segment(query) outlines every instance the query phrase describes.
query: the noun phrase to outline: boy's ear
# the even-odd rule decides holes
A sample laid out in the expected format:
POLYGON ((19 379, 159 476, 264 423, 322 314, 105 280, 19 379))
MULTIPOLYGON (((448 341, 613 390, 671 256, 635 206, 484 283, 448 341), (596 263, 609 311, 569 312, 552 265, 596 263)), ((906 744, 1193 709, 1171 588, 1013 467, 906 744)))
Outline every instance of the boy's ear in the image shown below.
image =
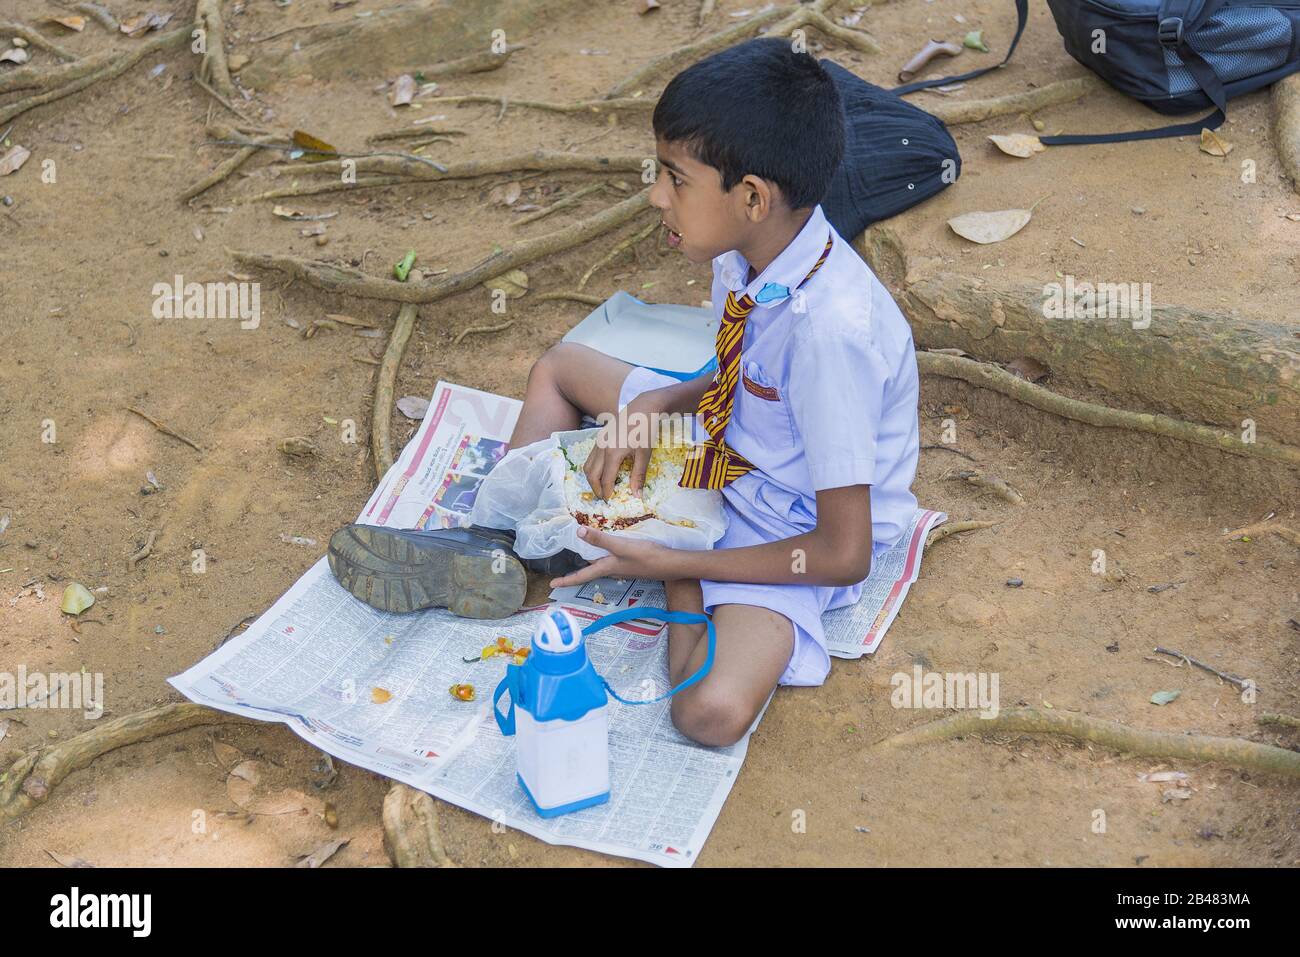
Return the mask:
POLYGON ((783 201, 778 186, 763 178, 752 174, 746 174, 738 185, 741 190, 741 198, 745 215, 753 223, 760 223, 772 212, 774 205, 783 201))

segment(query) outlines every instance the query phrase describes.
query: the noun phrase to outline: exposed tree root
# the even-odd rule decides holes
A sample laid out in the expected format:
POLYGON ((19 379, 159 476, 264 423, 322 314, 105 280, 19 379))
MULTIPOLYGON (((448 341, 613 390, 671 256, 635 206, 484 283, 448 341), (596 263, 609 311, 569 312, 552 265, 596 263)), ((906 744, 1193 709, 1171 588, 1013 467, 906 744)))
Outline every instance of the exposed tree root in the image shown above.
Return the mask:
POLYGON ((570 114, 586 113, 599 114, 616 113, 620 111, 645 112, 652 111, 657 99, 653 97, 622 97, 603 100, 585 100, 562 102, 518 99, 486 94, 465 94, 438 98, 439 105, 453 104, 458 105, 481 103, 499 105, 503 112, 509 105, 551 112, 570 114))
MULTIPOLYGON (((182 192, 179 197, 180 202, 187 202, 223 181, 248 160, 260 151, 254 146, 245 146, 219 164, 211 173, 182 192)), ((212 124, 206 130, 213 139, 224 140, 236 138, 238 134, 233 128, 212 124)), ((254 138, 253 142, 265 142, 274 138, 268 135, 254 138)))
POLYGON ((1028 707, 1002 711, 997 716, 986 719, 973 711, 959 713, 909 730, 877 743, 870 751, 910 747, 978 733, 1025 733, 1054 734, 1136 755, 1209 762, 1300 779, 1300 753, 1243 739, 1134 729, 1119 723, 1054 710, 1043 712, 1028 707))
POLYGON ((1274 140, 1280 161, 1296 192, 1300 194, 1300 72, 1278 81, 1272 86, 1271 104, 1274 140))
POLYGON ((387 156, 362 157, 355 160, 357 173, 388 172, 382 176, 358 176, 355 183, 342 181, 342 161, 327 161, 293 169, 296 175, 329 175, 333 178, 323 183, 310 183, 272 189, 237 201, 247 203, 371 187, 436 182, 449 179, 463 179, 505 173, 543 171, 584 171, 588 172, 639 171, 647 157, 630 155, 584 156, 557 151, 537 150, 530 153, 450 164, 444 173, 425 164, 387 156))
POLYGON ((600 269, 611 262, 621 253, 632 248, 659 228, 660 222, 656 219, 637 232, 625 238, 618 243, 584 272, 578 283, 578 288, 582 290, 593 274, 600 269))
POLYGON ((879 54, 881 49, 876 41, 864 31, 839 24, 833 21, 822 12, 822 8, 812 6, 803 11, 804 22, 831 38, 839 41, 861 52, 872 54, 879 54))
POLYGON ((1300 718, 1286 714, 1274 713, 1265 713, 1258 716, 1257 721, 1260 724, 1284 727, 1292 729, 1300 729, 1300 718))
POLYGON ((764 11, 734 26, 656 57, 611 88, 606 95, 607 101, 640 89, 654 76, 677 71, 689 63, 748 38, 762 27, 766 36, 785 37, 801 27, 810 26, 862 52, 877 53, 881 50, 870 34, 834 23, 823 13, 835 0, 815 0, 809 5, 796 4, 764 11))
POLYGON ((954 355, 920 351, 916 354, 920 373, 959 379, 977 387, 990 389, 1044 411, 1099 427, 1123 428, 1217 449, 1231 454, 1258 458, 1300 467, 1300 449, 1260 437, 1250 443, 1243 442, 1237 432, 1225 431, 1156 414, 1140 413, 1093 404, 1061 395, 1017 377, 997 366, 954 355))
MULTIPOLYGON (((505 173, 524 172, 577 171, 600 172, 612 170, 640 171, 648 157, 642 154, 600 155, 583 155, 559 151, 539 149, 530 152, 450 164, 444 173, 426 164, 399 156, 387 155, 362 156, 346 160, 329 160, 291 168, 295 175, 340 178, 345 168, 342 163, 355 164, 355 173, 401 175, 413 180, 428 180, 463 179, 505 173)), ((347 184, 341 182, 339 188, 346 188, 347 184)))
MULTIPOLYGON (((162 50, 180 46, 186 42, 190 32, 187 27, 165 34, 158 34, 142 41, 127 53, 112 57, 87 58, 66 64, 61 71, 51 73, 58 79, 67 81, 46 91, 0 107, 0 125, 34 108, 78 92, 100 81, 115 78, 142 59, 162 50)), ((0 85, 0 92, 21 88, 0 85)))
POLYGON ((1004 480, 996 476, 983 474, 975 470, 964 469, 959 471, 951 477, 965 481, 968 484, 990 491, 1009 503, 1016 505, 1024 505, 1024 498, 1004 480))
POLYGON ((378 480, 382 478, 394 462, 390 431, 390 424, 394 401, 394 393, 398 372, 417 317, 418 307, 412 303, 406 303, 401 308, 392 330, 380 367, 374 391, 371 438, 373 457, 378 480))
POLYGON ((536 301, 570 300, 596 306, 606 301, 606 297, 590 294, 586 294, 574 291, 555 291, 539 294, 531 298, 536 301))
POLYGON ((1104 87, 1104 83, 1097 77, 1090 74, 1086 76, 1056 82, 1031 90, 988 99, 963 102, 945 102, 926 105, 926 110, 948 125, 978 122, 995 117, 1034 111, 1076 99, 1104 87))
POLYGON ((1272 533, 1293 545, 1300 547, 1300 533, 1287 526, 1281 525, 1271 521, 1261 521, 1226 533, 1223 537, 1227 540, 1237 540, 1247 537, 1260 537, 1272 533))
POLYGON ((0 818, 14 819, 46 801, 53 788, 73 772, 88 766, 98 757, 118 748, 199 726, 250 721, 241 716, 186 702, 161 706, 105 722, 86 732, 47 749, 30 752, 17 760, 0 781, 0 818))
POLYGON ((84 2, 71 5, 71 9, 87 15, 94 19, 106 29, 114 33, 119 31, 119 22, 113 14, 105 7, 99 4, 90 2, 84 2))
POLYGON ((528 214, 513 221, 511 225, 517 227, 536 221, 562 209, 575 205, 583 198, 595 192, 607 188, 607 184, 601 183, 592 183, 579 188, 569 193, 549 206, 528 214))
POLYGON ((0 21, 0 36, 9 36, 21 38, 31 45, 53 54, 61 59, 68 61, 79 59, 77 55, 44 36, 35 30, 20 23, 9 21, 0 21))
POLYGON ((366 141, 371 144, 400 140, 415 139, 437 136, 460 136, 467 135, 464 130, 442 129, 435 129, 430 126, 426 125, 417 127, 408 127, 386 131, 369 136, 366 141))
POLYGON ((500 323, 490 325, 470 327, 463 330, 457 335, 453 341, 452 345, 458 345, 468 336, 472 334, 488 334, 507 330, 514 325, 514 320, 510 319, 500 323))
POLYGON ((384 801, 382 817, 384 835, 383 846, 391 862, 397 868, 420 867, 456 867, 445 852, 438 832, 436 805, 433 798, 428 794, 395 781, 384 801))
POLYGON ((928 548, 950 536, 968 531, 992 527, 998 523, 989 521, 963 521, 961 522, 946 522, 932 529, 928 536, 926 546, 928 548))
POLYGON ((196 0, 194 29, 204 31, 204 50, 197 75, 212 86, 218 93, 229 99, 236 95, 230 75, 224 48, 224 24, 220 10, 220 0, 196 0))
POLYGON ((526 44, 508 44, 501 54, 485 51, 423 67, 409 72, 413 74, 417 72, 430 80, 438 78, 486 72, 498 69, 505 65, 513 53, 526 47, 526 44))
POLYGON ((271 200, 316 195, 348 189, 354 190, 413 184, 418 182, 407 176, 374 176, 372 177, 358 177, 355 183, 344 184, 335 180, 305 184, 268 190, 251 197, 233 200, 241 204, 262 200, 271 200))
POLYGON ((355 269, 295 257, 228 249, 228 253, 242 266, 271 269, 302 280, 313 287, 338 294, 400 302, 427 303, 441 300, 548 255, 582 244, 626 222, 648 207, 648 189, 643 191, 599 213, 554 232, 518 242, 509 248, 493 254, 469 269, 434 283, 409 284, 367 275, 355 269))

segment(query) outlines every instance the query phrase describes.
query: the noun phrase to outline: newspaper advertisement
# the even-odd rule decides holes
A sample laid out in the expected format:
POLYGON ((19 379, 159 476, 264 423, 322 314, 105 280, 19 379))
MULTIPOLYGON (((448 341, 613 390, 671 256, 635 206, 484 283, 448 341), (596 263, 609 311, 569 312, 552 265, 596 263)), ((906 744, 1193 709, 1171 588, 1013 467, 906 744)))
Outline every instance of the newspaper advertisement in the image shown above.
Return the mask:
MULTIPOLYGON (((741 769, 753 729, 730 748, 699 747, 674 729, 667 700, 644 704, 609 703, 610 801, 550 820, 539 816, 517 782, 513 740, 502 735, 491 713, 492 692, 504 675, 509 656, 480 657, 483 649, 503 639, 514 647, 527 647, 545 605, 520 610, 504 620, 462 619, 441 608, 397 616, 372 609, 337 585, 323 556, 255 623, 169 683, 194 702, 257 719, 283 722, 309 742, 337 758, 400 781, 552 844, 573 846, 668 866, 691 866, 697 858, 741 769), (474 686, 474 700, 461 700, 449 690, 460 683, 474 686)), ((521 405, 518 401, 439 382, 421 426, 363 508, 358 522, 408 528, 436 528, 464 524, 478 484, 504 452, 521 405)), ((592 663, 624 699, 647 702, 669 688, 664 622, 636 619, 596 631, 586 640, 592 663)), ((844 655, 874 651, 917 571, 924 534, 914 525, 911 545, 899 559, 879 557, 876 567, 898 578, 866 591, 861 605, 827 614, 845 616, 835 632, 844 655)), ((589 622, 619 607, 665 607, 660 582, 608 582, 608 596, 591 587, 560 604, 589 622)))

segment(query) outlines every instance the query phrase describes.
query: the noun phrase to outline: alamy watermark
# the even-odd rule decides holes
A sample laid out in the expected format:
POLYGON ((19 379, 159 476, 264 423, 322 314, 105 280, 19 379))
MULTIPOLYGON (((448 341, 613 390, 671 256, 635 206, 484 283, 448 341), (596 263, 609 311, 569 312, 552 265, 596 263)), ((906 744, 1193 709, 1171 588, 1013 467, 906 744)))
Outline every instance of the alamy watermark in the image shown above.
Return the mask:
POLYGON ((85 718, 93 721, 104 714, 103 677, 102 672, 56 673, 29 672, 21 664, 16 672, 0 672, 0 711, 19 709, 57 709, 82 710, 85 718))
POLYGON ((184 282, 183 277, 177 273, 172 283, 163 282, 155 283, 150 292, 153 296, 152 315, 158 319, 190 318, 207 319, 240 319, 240 329, 251 330, 260 326, 260 283, 243 281, 217 282, 184 282))
POLYGON ((1048 319, 1129 319, 1133 329, 1147 329, 1151 323, 1151 283, 1076 282, 1074 275, 1063 276, 1064 282, 1047 283, 1043 288, 1042 315, 1048 319))
POLYGON ((959 673, 924 672, 919 664, 913 667, 912 673, 898 672, 891 677, 891 705, 898 709, 910 708, 973 710, 978 709, 981 718, 990 719, 997 717, 999 710, 999 672, 959 673))

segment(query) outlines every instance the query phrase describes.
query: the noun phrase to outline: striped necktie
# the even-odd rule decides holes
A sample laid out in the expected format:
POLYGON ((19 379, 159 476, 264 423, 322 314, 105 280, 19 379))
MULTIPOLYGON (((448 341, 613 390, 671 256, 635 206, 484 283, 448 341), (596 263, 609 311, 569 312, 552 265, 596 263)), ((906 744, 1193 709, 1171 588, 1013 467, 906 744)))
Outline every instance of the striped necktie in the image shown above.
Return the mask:
MULTIPOLYGON (((729 290, 716 340, 717 371, 713 382, 700 401, 696 415, 711 437, 696 447, 688 457, 679 483, 679 487, 721 489, 756 467, 724 442, 723 434, 731 417, 741 369, 741 356, 746 320, 757 302, 747 293, 738 298, 729 290)), ((816 262, 796 288, 801 288, 821 267, 831 251, 833 239, 832 233, 816 262)))

